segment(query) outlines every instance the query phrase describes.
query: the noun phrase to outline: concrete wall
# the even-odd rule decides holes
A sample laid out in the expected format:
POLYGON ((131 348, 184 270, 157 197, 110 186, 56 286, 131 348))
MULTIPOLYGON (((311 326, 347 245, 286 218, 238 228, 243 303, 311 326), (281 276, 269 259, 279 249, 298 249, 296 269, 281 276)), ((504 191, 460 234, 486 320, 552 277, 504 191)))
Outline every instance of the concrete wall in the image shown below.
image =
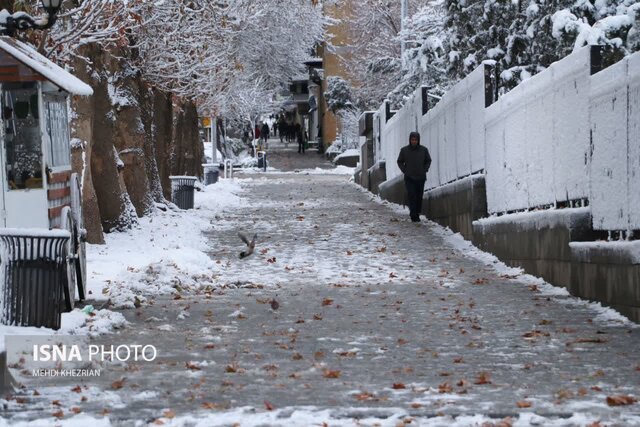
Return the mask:
POLYGON ((473 223, 473 242, 477 247, 494 254, 502 261, 511 266, 523 268, 527 273, 541 277, 551 284, 564 287, 573 295, 593 301, 598 301, 617 310, 635 322, 640 322, 640 260, 633 256, 640 244, 621 248, 605 243, 599 245, 592 242, 601 235, 591 227, 591 211, 587 208, 576 208, 525 214, 507 215, 493 219, 478 220, 473 223))
POLYGON ((386 167, 384 162, 377 162, 367 171, 368 175, 369 186, 368 190, 375 194, 379 194, 379 187, 381 183, 386 181, 386 167))
POLYGON ((401 174, 401 176, 397 176, 384 182, 379 185, 379 191, 380 197, 393 203, 404 205, 406 206, 408 197, 404 183, 404 178, 401 174))
POLYGON ((473 240, 473 221, 487 216, 486 190, 484 175, 475 175, 456 182, 425 192, 423 200, 423 213, 430 219, 463 235, 466 240, 473 240))

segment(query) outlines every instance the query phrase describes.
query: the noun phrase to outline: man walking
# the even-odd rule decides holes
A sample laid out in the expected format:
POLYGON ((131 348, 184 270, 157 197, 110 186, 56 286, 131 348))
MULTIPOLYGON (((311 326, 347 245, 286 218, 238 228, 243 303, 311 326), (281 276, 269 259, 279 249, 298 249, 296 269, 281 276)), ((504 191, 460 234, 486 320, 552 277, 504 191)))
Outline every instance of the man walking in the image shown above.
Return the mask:
POLYGON ((411 132, 409 136, 409 145, 403 147, 400 151, 397 161, 398 166, 404 175, 404 181, 408 196, 408 203, 412 222, 420 222, 419 216, 422 210, 422 202, 427 173, 430 167, 432 161, 428 149, 420 144, 420 134, 417 132, 411 132))

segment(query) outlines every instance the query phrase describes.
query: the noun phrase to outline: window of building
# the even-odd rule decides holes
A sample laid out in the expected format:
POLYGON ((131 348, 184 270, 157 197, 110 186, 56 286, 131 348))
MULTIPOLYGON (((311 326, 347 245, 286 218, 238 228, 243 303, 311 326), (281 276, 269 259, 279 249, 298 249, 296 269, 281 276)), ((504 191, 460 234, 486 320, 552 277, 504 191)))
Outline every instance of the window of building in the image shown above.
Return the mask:
POLYGON ((44 94, 45 121, 45 125, 50 138, 50 143, 48 147, 48 156, 51 167, 70 166, 70 141, 66 98, 62 96, 56 96, 44 94))
POLYGON ((39 123, 38 86, 33 82, 26 83, 6 83, 2 85, 1 103, 6 153, 6 176, 9 190, 43 188, 42 169, 41 134, 39 123))

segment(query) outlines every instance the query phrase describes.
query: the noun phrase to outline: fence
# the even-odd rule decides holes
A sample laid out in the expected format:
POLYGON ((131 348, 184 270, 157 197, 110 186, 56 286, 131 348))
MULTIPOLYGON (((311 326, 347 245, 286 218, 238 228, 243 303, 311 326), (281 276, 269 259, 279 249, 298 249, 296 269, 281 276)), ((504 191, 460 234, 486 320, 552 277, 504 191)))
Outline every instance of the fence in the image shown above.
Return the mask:
POLYGON ((489 213, 514 211, 588 198, 589 103, 590 77, 590 48, 587 47, 555 63, 548 69, 523 82, 486 109, 485 119, 487 202, 489 213))
POLYGON ((387 178, 391 179, 401 174, 395 161, 401 147, 406 145, 409 132, 418 128, 424 145, 429 148, 433 161, 426 188, 435 188, 477 172, 484 172, 486 177, 487 205, 489 213, 502 213, 539 208, 591 204, 594 228, 604 230, 639 230, 640 223, 640 137, 640 52, 592 75, 593 70, 600 70, 602 66, 594 61, 601 58, 599 47, 588 46, 553 64, 546 70, 523 82, 489 106, 491 93, 491 67, 483 64, 446 93, 436 105, 425 113, 427 92, 425 88, 418 89, 410 100, 389 119, 388 103, 383 104, 374 117, 375 161, 386 160, 387 178))
POLYGON ((640 230, 640 52, 639 52, 594 75, 592 79, 592 88, 589 101, 590 107, 592 146, 590 184, 590 201, 594 228, 602 230, 640 230))

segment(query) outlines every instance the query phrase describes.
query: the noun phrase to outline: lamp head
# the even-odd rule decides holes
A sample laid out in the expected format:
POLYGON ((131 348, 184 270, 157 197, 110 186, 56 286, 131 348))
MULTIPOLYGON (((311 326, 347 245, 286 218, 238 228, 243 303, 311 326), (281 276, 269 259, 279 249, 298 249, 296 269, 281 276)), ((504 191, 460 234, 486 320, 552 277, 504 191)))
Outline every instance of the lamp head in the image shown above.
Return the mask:
POLYGON ((50 16, 55 16, 58 12, 61 6, 63 0, 41 0, 42 5, 43 7, 47 12, 50 16))

